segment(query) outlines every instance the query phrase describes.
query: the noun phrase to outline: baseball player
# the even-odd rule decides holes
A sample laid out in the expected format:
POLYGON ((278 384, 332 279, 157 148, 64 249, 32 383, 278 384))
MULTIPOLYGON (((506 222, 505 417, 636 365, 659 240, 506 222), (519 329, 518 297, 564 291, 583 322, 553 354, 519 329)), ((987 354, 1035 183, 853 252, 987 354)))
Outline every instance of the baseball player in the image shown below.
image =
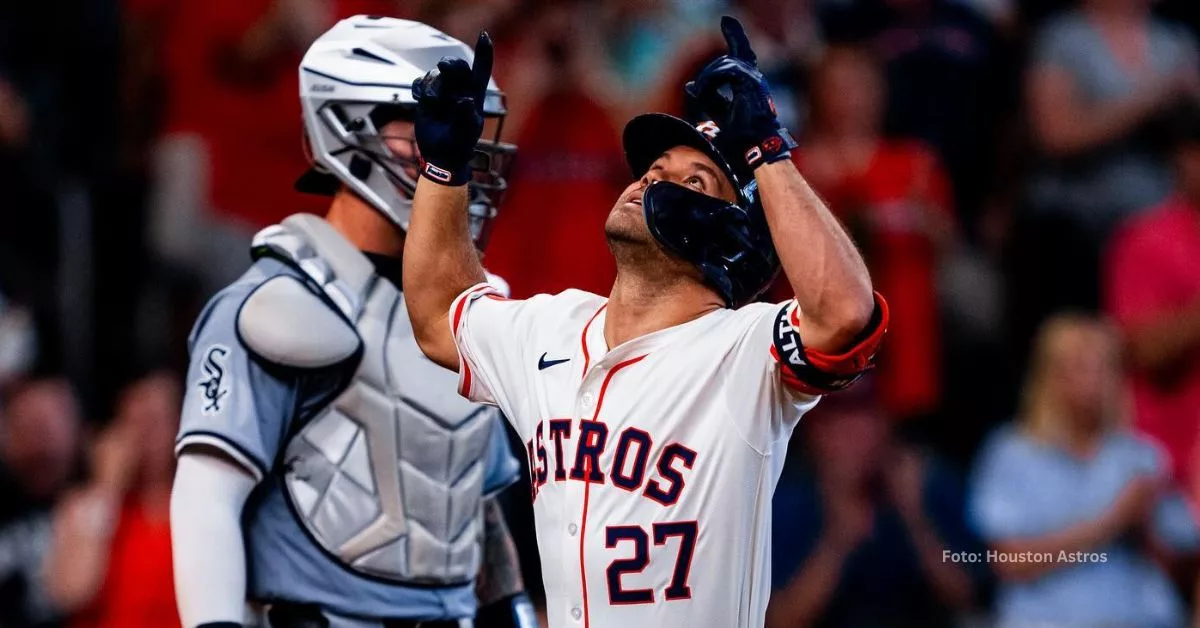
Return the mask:
MULTIPOLYGON (((472 400, 499 406, 526 443, 550 626, 680 628, 762 626, 770 592, 770 504, 790 433, 820 395, 846 388, 869 366, 889 317, 851 240, 787 158, 795 143, 777 121, 770 95, 740 23, 726 17, 721 26, 729 48, 685 86, 693 107, 710 118, 698 126, 661 113, 636 116, 624 129, 624 148, 635 180, 617 200, 604 227, 619 272, 608 299, 576 290, 509 301, 487 284, 466 227, 468 160, 480 127, 492 55, 489 38, 481 34, 472 68, 465 60, 445 60, 413 86, 417 107, 416 138, 425 161, 414 199, 404 258, 405 294, 417 342, 430 360, 459 371, 460 392, 472 400), (783 266, 796 298, 781 304, 752 303, 783 266)), ((540 243, 526 243, 533 256, 540 243)))
MULTIPOLYGON (((333 195, 327 218, 297 214, 257 234, 252 249, 253 265, 241 278, 217 294, 203 310, 189 340, 191 363, 177 449, 179 463, 170 505, 178 608, 185 628, 263 625, 278 628, 470 627, 476 611, 476 575, 481 574, 479 626, 530 627, 536 622, 520 581, 516 555, 497 505, 487 500, 520 473, 494 408, 467 401, 455 393, 455 375, 422 357, 415 342, 400 288, 401 253, 419 166, 413 135, 412 84, 442 55, 471 56, 469 47, 422 23, 359 15, 339 23, 313 43, 299 67, 305 131, 315 165, 297 184, 301 190, 333 195), (482 553, 490 558, 480 574, 482 553)), ((515 148, 481 140, 469 148, 483 156, 470 197, 471 236, 478 244, 504 187, 504 162, 515 148)), ((502 94, 486 77, 480 112, 491 119, 504 116, 502 94)))

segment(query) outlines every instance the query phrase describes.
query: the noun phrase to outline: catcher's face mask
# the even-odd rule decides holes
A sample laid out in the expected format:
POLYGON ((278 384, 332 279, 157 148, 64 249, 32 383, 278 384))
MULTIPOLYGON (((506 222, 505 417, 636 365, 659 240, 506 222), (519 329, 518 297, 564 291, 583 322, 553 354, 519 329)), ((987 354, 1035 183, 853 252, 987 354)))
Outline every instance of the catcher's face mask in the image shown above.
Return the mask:
MULTIPOLYGON (((471 163, 472 179, 468 184, 470 197, 468 209, 471 233, 478 248, 482 250, 490 234, 490 228, 508 187, 508 179, 517 147, 499 141, 503 118, 491 118, 485 128, 485 134, 491 134, 492 140, 479 140, 471 163)), ((380 131, 379 136, 364 138, 366 145, 362 150, 368 151, 386 171, 391 182, 402 191, 405 197, 411 199, 419 176, 420 160, 419 149, 415 139, 411 107, 380 105, 371 111, 372 126, 380 131)))
MULTIPOLYGON (((413 133, 411 107, 362 103, 330 103, 321 118, 345 143, 343 147, 332 152, 331 156, 346 163, 348 172, 357 183, 353 188, 363 186, 381 198, 391 199, 387 213, 395 219, 403 218, 401 226, 405 226, 418 179, 420 154, 413 133), (382 185, 395 191, 390 195, 382 185)), ((468 183, 470 199, 468 208, 471 234, 478 248, 483 249, 490 231, 490 225, 508 187, 508 176, 517 147, 498 141, 502 126, 498 118, 488 126, 492 140, 480 140, 471 163, 473 179, 468 183)), ((338 181, 334 176, 309 173, 298 182, 297 187, 306 192, 330 194, 337 189, 338 181)))

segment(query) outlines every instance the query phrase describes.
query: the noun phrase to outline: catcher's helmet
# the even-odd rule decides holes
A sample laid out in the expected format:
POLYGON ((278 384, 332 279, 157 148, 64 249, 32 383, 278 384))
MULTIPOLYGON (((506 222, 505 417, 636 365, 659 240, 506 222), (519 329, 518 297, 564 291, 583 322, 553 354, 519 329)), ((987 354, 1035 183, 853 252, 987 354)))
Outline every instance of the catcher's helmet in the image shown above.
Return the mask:
POLYGON ((780 266, 757 192, 757 185, 748 167, 736 171, 711 141, 720 131, 713 122, 704 122, 694 127, 686 121, 666 114, 650 113, 635 117, 624 127, 623 142, 627 162, 635 178, 644 175, 655 160, 667 150, 679 146, 688 146, 703 152, 724 172, 737 196, 736 203, 731 203, 667 181, 650 184, 644 193, 643 210, 650 233, 663 247, 699 268, 707 282, 721 295, 727 306, 737 307, 753 300, 765 291, 778 273, 780 266))
MULTIPOLYGON (((472 48, 426 24, 400 19, 359 15, 342 20, 316 40, 304 55, 299 70, 304 127, 313 167, 295 183, 298 191, 331 195, 340 185, 345 185, 403 229, 407 229, 418 168, 389 149, 380 132, 384 125, 396 119, 412 119, 415 108, 410 86, 446 56, 473 60, 472 48)), ((504 95, 492 80, 484 102, 484 117, 498 120, 493 140, 481 140, 477 145, 470 205, 471 231, 480 247, 507 185, 506 176, 516 147, 498 142, 500 123, 506 114, 504 95)))

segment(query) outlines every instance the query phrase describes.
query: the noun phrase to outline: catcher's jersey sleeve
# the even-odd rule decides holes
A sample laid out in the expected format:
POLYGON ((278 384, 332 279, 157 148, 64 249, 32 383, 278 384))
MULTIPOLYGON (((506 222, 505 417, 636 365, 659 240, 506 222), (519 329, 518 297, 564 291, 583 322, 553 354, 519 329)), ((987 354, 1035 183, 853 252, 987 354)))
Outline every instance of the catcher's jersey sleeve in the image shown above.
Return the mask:
POLYGON ((217 295, 203 310, 189 338, 190 359, 179 433, 175 443, 177 455, 190 445, 207 445, 220 449, 260 479, 270 468, 284 437, 296 398, 296 386, 283 375, 270 373, 250 355, 238 338, 236 323, 238 312, 249 289, 237 284, 217 295))

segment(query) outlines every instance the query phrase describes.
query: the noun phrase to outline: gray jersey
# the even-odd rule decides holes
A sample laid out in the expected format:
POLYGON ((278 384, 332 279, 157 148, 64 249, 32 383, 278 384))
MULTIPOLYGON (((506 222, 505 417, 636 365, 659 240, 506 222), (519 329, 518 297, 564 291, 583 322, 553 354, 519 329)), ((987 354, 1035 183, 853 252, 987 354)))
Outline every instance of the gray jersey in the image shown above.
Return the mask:
POLYGON ((256 237, 255 264, 243 277, 213 298, 203 311, 190 338, 191 366, 177 450, 192 444, 217 446, 261 478, 245 509, 249 600, 311 603, 347 615, 425 619, 466 617, 475 612, 472 582, 480 563, 481 497, 513 483, 519 471, 493 409, 466 401, 455 393, 456 376, 425 359, 414 342, 402 295, 392 283, 376 275, 370 261, 319 218, 300 214, 256 237))

